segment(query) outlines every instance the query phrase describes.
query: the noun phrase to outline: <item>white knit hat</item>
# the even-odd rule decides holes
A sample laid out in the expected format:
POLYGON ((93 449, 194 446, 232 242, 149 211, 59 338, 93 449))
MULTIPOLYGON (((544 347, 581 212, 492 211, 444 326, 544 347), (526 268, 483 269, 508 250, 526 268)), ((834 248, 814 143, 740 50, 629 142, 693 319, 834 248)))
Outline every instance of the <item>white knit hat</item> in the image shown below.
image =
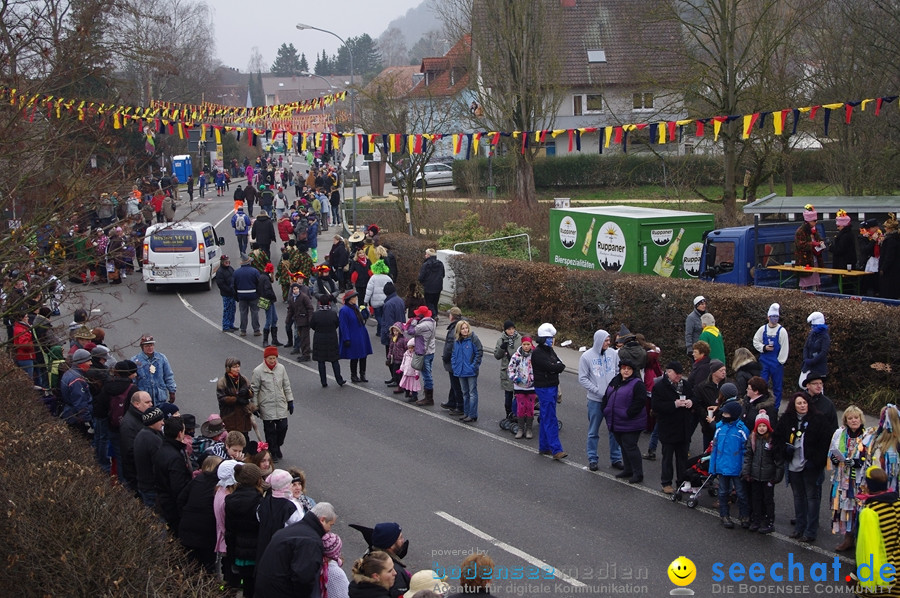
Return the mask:
POLYGON ((820 312, 816 311, 810 314, 807 319, 807 322, 812 325, 822 325, 826 324, 824 315, 820 312))
POLYGON ((769 317, 775 316, 776 317, 780 317, 780 305, 777 303, 773 303, 769 308, 767 315, 769 317))
POLYGON ((539 326, 537 333, 539 335, 537 336, 546 338, 551 337, 556 337, 557 331, 553 325, 549 323, 544 323, 539 326))

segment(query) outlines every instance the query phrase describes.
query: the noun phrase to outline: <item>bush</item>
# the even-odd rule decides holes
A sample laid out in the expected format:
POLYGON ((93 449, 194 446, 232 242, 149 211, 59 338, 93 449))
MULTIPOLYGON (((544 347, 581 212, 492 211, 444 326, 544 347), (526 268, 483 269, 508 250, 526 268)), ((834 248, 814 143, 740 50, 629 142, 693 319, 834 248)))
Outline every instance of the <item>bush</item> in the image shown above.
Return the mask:
MULTIPOLYGON (((710 300, 710 309, 722 331, 729 361, 736 347, 752 348, 752 336, 763 323, 770 303, 781 303, 781 322, 790 334, 791 349, 785 375, 785 395, 794 389, 799 376, 802 348, 809 329, 806 318, 813 310, 825 313, 832 339, 826 393, 842 404, 866 404, 872 414, 889 401, 900 398, 900 357, 895 345, 900 335, 898 308, 885 305, 819 297, 794 290, 757 287, 743 287, 693 280, 669 279, 639 275, 564 269, 560 266, 479 255, 462 255, 451 258, 456 278, 456 302, 476 324, 498 327, 507 318, 514 320, 522 332, 533 333, 541 322, 553 322, 562 339, 572 339, 576 345, 591 345, 594 330, 602 328, 614 334, 622 323, 662 348, 662 361, 677 359, 690 366, 684 343, 684 322, 694 296, 702 294, 710 300)), ((425 244, 409 253, 396 250, 398 262, 409 268, 420 265, 425 244)))
POLYGON ((95 464, 88 442, 72 433, 62 421, 51 416, 38 399, 28 399, 34 394, 27 378, 5 356, 0 356, 0 368, 7 373, 0 391, 0 496, 5 511, 0 524, 4 567, 0 576, 0 596, 207 596, 221 594, 219 581, 190 565, 180 544, 166 533, 164 524, 120 486, 114 486, 95 464))
MULTIPOLYGON (((501 238, 524 234, 531 234, 531 230, 527 227, 520 226, 512 222, 507 222, 498 230, 488 231, 481 224, 479 214, 465 209, 460 218, 445 223, 445 234, 438 239, 438 245, 442 248, 453 248, 455 244, 494 239, 498 240, 472 244, 459 249, 465 253, 474 253, 514 259, 529 260, 529 255, 526 240, 521 237, 506 239, 501 238)), ((536 259, 535 251, 532 249, 531 259, 536 259)))

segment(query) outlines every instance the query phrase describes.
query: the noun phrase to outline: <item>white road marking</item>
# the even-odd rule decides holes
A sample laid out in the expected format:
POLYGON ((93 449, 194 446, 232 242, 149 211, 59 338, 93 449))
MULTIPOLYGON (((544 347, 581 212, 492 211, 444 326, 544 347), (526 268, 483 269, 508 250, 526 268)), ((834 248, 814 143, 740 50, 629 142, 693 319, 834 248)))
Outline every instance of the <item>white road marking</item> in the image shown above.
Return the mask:
POLYGON ((474 535, 515 556, 544 571, 552 572, 555 577, 575 587, 586 587, 586 584, 561 572, 555 567, 509 544, 498 539, 475 527, 443 511, 436 511, 436 515, 474 535))

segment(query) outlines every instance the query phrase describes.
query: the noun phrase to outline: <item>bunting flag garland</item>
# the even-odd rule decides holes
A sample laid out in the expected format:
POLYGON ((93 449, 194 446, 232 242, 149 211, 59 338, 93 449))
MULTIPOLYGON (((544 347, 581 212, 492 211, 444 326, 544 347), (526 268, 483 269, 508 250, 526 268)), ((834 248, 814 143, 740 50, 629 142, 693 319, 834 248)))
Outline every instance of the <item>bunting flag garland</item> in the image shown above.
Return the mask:
POLYGON ((319 126, 321 120, 316 116, 296 118, 295 114, 322 109, 347 98, 346 91, 301 102, 254 108, 231 107, 208 103, 196 105, 171 102, 152 101, 148 107, 126 106, 38 94, 22 95, 14 88, 0 86, 0 101, 12 106, 30 123, 37 117, 60 119, 68 115, 102 129, 109 126, 114 130, 126 129, 133 125, 145 136, 145 149, 151 154, 156 152, 156 135, 177 135, 182 141, 193 127, 200 126, 200 140, 207 141, 210 126, 217 144, 222 144, 222 132, 235 132, 237 139, 246 134, 248 145, 253 146, 263 133, 269 139, 280 134, 286 148, 293 149, 295 145, 301 150, 312 148, 323 151, 340 145, 344 138, 351 138, 360 153, 371 153, 379 144, 385 152, 407 151, 412 154, 425 154, 432 143, 449 136, 454 156, 462 154, 465 140, 465 158, 478 154, 481 138, 485 137, 492 150, 503 137, 512 137, 523 155, 529 148, 546 143, 549 135, 552 140, 566 133, 569 152, 582 150, 582 136, 598 132, 600 153, 614 143, 626 152, 629 132, 646 131, 646 142, 660 145, 682 140, 685 125, 695 124, 694 137, 705 138, 705 125, 712 120, 714 141, 718 142, 723 124, 742 119, 740 138, 750 139, 754 130, 770 130, 779 137, 787 133, 788 118, 793 117, 789 135, 796 135, 801 114, 815 122, 821 110, 824 136, 829 135, 832 111, 843 108, 843 124, 851 127, 854 109, 858 107, 865 114, 869 103, 875 103, 874 117, 880 116, 883 106, 899 99, 895 95, 737 115, 718 116, 568 129, 540 129, 531 131, 452 133, 429 132, 413 133, 338 133, 331 131, 294 131, 294 126, 319 126), (771 130, 766 123, 769 114, 773 116, 771 130))

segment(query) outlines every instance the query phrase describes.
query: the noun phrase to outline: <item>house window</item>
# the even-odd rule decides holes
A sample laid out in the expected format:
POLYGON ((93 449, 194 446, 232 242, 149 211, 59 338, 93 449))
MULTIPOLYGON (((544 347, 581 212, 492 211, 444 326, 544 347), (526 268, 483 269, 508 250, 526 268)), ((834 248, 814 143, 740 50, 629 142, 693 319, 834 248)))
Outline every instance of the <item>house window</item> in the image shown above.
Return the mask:
POLYGON ((645 92, 641 93, 633 93, 633 111, 650 111, 654 109, 653 100, 653 94, 649 92, 645 92))
POLYGON ((574 116, 578 116, 592 114, 599 114, 603 112, 603 97, 599 94, 577 94, 572 97, 574 102, 573 109, 574 116))

